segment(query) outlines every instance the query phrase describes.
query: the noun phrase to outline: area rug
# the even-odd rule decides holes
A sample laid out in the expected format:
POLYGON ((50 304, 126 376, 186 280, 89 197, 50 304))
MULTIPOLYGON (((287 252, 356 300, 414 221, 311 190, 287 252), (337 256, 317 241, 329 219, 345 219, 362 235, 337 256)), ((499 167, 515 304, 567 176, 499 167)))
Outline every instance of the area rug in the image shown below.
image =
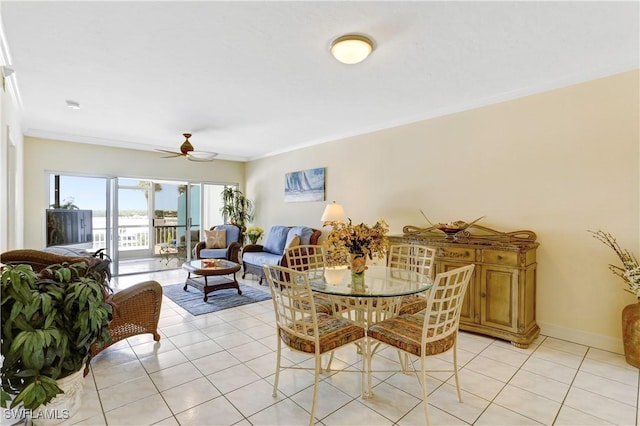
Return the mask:
POLYGON ((190 286, 184 291, 184 284, 175 284, 163 287, 163 294, 188 312, 195 316, 209 313, 244 305, 266 300, 271 299, 271 295, 267 292, 246 285, 240 284, 241 295, 238 294, 237 289, 225 289, 219 290, 209 293, 207 302, 203 302, 203 293, 200 291, 190 286))

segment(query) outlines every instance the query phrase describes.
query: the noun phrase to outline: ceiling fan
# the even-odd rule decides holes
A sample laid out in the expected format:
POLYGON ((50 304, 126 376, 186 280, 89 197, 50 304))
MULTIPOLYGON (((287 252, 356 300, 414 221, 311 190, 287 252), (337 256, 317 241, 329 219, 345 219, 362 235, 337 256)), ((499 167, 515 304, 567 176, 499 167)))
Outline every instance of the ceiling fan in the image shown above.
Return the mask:
POLYGON ((188 160, 201 162, 212 161, 218 154, 218 153, 203 151, 196 151, 193 146, 188 139, 193 135, 189 133, 183 133, 185 140, 180 147, 180 152, 175 152, 161 149, 157 149, 157 151, 170 154, 161 158, 168 158, 184 156, 187 157, 188 160))

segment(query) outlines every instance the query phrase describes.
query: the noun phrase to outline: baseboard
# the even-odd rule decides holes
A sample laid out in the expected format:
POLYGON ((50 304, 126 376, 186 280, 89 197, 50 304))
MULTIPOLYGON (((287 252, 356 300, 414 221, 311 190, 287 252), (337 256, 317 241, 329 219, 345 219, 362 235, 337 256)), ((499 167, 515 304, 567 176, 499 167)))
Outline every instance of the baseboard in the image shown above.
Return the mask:
POLYGON ((553 324, 537 321, 538 324, 541 330, 540 334, 546 336, 581 344, 608 351, 620 354, 623 354, 623 344, 621 338, 615 338, 608 336, 587 332, 580 330, 563 327, 553 324))

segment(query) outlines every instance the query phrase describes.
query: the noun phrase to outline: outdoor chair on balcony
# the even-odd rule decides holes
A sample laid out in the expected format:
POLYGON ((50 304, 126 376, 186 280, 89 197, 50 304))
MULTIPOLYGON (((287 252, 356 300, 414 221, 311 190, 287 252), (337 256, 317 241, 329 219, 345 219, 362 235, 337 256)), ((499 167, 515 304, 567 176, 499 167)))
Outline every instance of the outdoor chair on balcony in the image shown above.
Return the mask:
MULTIPOLYGON (((152 334, 155 341, 159 341, 158 324, 162 301, 162 287, 157 281, 146 281, 134 285, 107 296, 106 302, 112 305, 112 319, 109 325, 109 332, 112 340, 110 344, 102 346, 94 345, 91 350, 90 359, 109 346, 119 341, 136 335, 148 333, 152 334)), ((70 255, 63 255, 41 250, 22 249, 9 251, 0 255, 0 264, 26 264, 31 265, 32 269, 37 272, 52 264, 67 263, 87 262, 91 265, 96 265, 103 260, 89 255, 84 256, 70 251, 70 255)), ((108 271, 104 273, 107 282, 110 277, 108 271)), ((85 376, 88 372, 89 361, 85 369, 85 376)))

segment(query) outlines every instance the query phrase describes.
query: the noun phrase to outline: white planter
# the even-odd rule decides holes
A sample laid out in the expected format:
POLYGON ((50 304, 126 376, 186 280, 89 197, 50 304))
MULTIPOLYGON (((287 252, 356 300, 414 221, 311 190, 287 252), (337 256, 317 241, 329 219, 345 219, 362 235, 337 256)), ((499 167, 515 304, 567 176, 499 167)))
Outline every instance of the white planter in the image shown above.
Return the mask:
POLYGON ((57 385, 65 392, 56 396, 47 404, 33 411, 32 416, 32 420, 34 425, 46 426, 59 424, 65 421, 74 415, 80 407, 81 403, 81 396, 84 383, 83 368, 79 371, 61 379, 57 380, 57 385))

